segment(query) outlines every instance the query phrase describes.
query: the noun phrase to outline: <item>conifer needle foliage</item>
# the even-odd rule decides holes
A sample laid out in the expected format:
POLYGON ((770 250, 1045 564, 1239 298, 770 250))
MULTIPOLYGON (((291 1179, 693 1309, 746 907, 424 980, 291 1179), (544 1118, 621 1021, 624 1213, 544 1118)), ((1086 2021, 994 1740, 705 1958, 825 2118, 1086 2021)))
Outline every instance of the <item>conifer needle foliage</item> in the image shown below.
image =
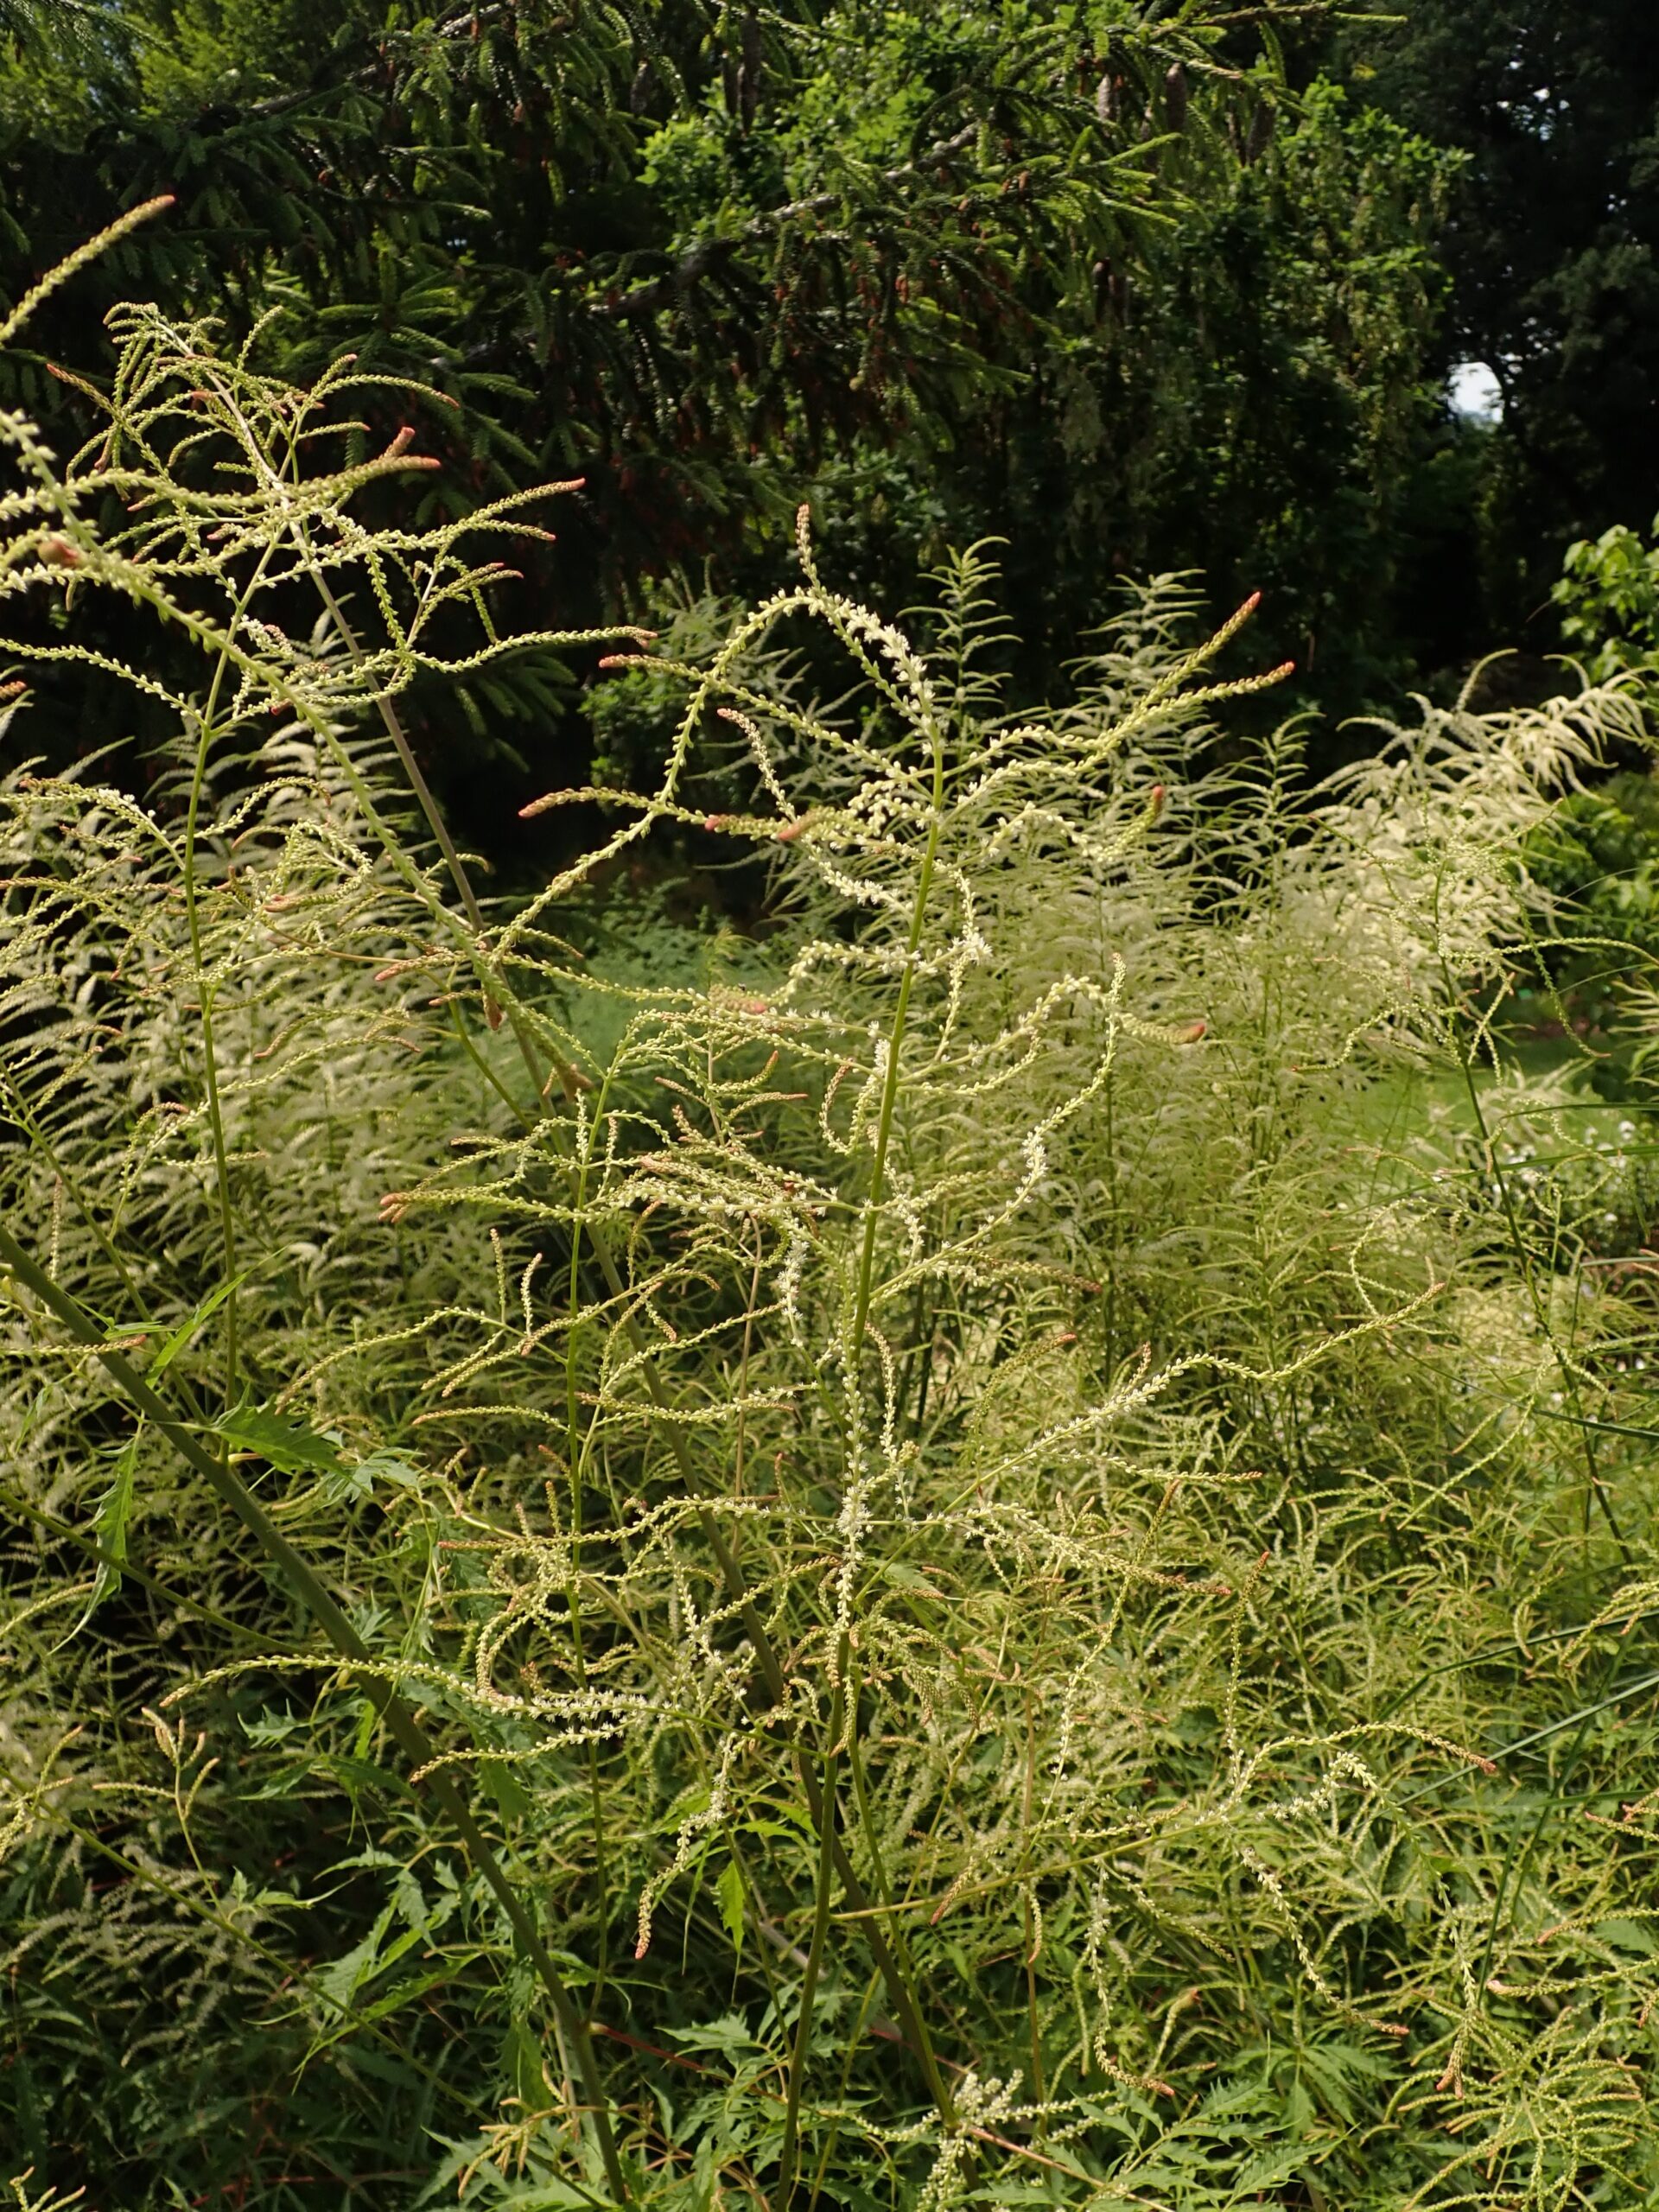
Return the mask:
MULTIPOLYGON (((0 793, 5 1700, 0 1715, 0 1954, 7 1966, 3 2114, 19 2203, 346 2205, 879 2207, 1002 2203, 1537 2208, 1649 2201, 1656 1942, 1650 1276, 1595 1228, 1643 1146, 1580 1141, 1570 1078, 1522 1077, 1500 1049, 1505 994, 1554 924, 1517 855, 1607 738, 1640 727, 1618 683, 1503 715, 1419 706, 1367 764, 1307 797, 1294 728, 1253 752, 1225 734, 1249 609, 1205 641, 1179 582, 1147 586, 1095 641, 1062 713, 1006 714, 989 554, 959 555, 906 629, 839 593, 799 525, 799 577, 695 658, 636 634, 609 679, 679 700, 658 787, 549 793, 607 824, 594 849, 512 907, 480 899, 409 755, 399 696, 505 660, 490 596, 541 509, 506 499, 457 525, 369 526, 356 513, 421 465, 413 436, 360 454, 353 364, 297 391, 199 327, 129 308, 89 444, 65 462, 10 415, 0 588, 13 601, 118 592, 194 641, 197 682, 175 690, 140 664, 100 671, 164 709, 175 734, 140 799, 131 762, 7 775, 0 793), (742 937, 618 912, 627 863, 673 825, 769 877, 766 926, 742 937), (843 658, 842 696, 809 696, 789 654, 814 627, 843 658)), ((59 652, 33 621, 16 652, 10 759, 27 760, 30 665, 59 652)))
MULTIPOLYGON (((106 372, 99 318, 121 298, 226 316, 238 334, 280 304, 264 359, 305 383, 337 352, 447 394, 425 430, 445 472, 404 492, 450 513, 550 475, 586 479, 525 586, 588 621, 639 609, 645 577, 705 578, 744 598, 785 560, 794 505, 819 500, 836 565, 907 594, 944 545, 995 531, 1011 538, 1007 587, 1033 654, 1095 615, 1094 573, 1204 560, 1222 594, 1239 563, 1271 591, 1270 620, 1351 697, 1374 700, 1402 619, 1389 577, 1426 526, 1405 500, 1442 407, 1426 360, 1441 286, 1433 248, 1459 162, 1317 78, 1336 10, 1320 0, 1144 6, 1137 0, 781 0, 762 8, 711 0, 125 0, 86 5, 90 55, 56 33, 0 61, 0 302, 132 202, 169 190, 173 215, 124 242, 43 314, 0 369, 0 404, 24 407, 57 443, 78 442, 76 406, 48 364, 106 372)), ((428 755, 462 780, 486 749, 532 789, 582 730, 556 659, 527 655, 478 686, 477 713, 435 716, 428 755)), ((80 720, 103 703, 65 673, 42 706, 80 720)), ((359 405, 383 441, 400 418, 365 391, 359 405)), ((110 651, 143 652, 111 607, 110 651)))

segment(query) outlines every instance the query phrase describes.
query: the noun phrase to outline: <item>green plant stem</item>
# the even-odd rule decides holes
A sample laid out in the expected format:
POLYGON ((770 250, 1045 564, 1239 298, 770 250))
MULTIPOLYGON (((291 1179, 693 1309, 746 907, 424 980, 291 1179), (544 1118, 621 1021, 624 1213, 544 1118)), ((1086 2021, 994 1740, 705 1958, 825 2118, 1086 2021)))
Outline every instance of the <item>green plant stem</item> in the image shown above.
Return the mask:
MULTIPOLYGON (((588 1687, 581 1592, 584 1503, 583 1465, 588 1443, 580 1428, 576 1363, 580 1289, 581 1226, 586 1205, 588 1170, 585 1160, 575 1179, 568 1286, 569 1320, 566 1345, 567 1446, 570 1508, 569 1571, 565 1591, 575 1668, 579 1688, 588 1687)), ((590 1740, 586 1748, 593 1825, 598 1953, 593 2003, 598 2005, 608 1972, 608 1856, 605 1844, 603 1801, 596 1745, 590 1740)))
MULTIPOLYGON (((849 1770, 865 1847, 871 1866, 880 1902, 891 1933, 888 1937, 899 1975, 909 1988, 916 1986, 918 1977, 892 1890, 870 1799, 859 1739, 856 1716, 857 1686, 855 1681, 849 1698, 849 1717, 846 1732, 849 1770)), ((937 2082, 943 2117, 954 2125, 954 2112, 924 2018, 917 2009, 912 2027, 931 2088, 937 2082)), ((872 1928, 877 1923, 868 1901, 853 1910, 864 1911, 872 1928)))
MULTIPOLYGON (((688 1497, 702 1491, 685 1437, 677 1425, 639 1324, 626 1310, 626 1287, 608 1239, 596 1223, 581 1224, 612 1295, 625 1309, 625 1328, 648 1396, 658 1411, 688 1497)), ((918 2005, 887 1938, 873 1918, 860 1923, 906 2041, 922 2068, 930 2094, 947 2126, 956 2126, 955 2102, 938 2068, 918 2005)), ((742 1573, 709 1506, 699 1505, 698 1522, 755 1653, 770 1706, 783 1707, 787 1698, 786 1679, 742 1573)), ((463 861, 450 839, 431 790, 419 772, 391 703, 382 696, 376 703, 416 799, 448 866, 475 935, 467 954, 475 967, 481 967, 481 914, 463 861)), ((901 1037, 937 849, 943 795, 943 758, 937 735, 934 748, 934 808, 896 1026, 898 1041, 901 1037)), ((298 702, 291 702, 340 758, 368 819, 386 848, 402 864, 402 851, 332 731, 298 702)), ((518 1008, 509 1001, 505 1012, 536 1098, 543 1095, 543 1077, 536 1046, 518 1008)), ((868 1912, 870 1903, 838 1836, 830 1843, 842 1885, 854 1910, 868 1912)), ((794 1752, 797 1772, 815 1829, 819 1829, 826 1810, 810 1762, 798 1745, 794 1752)), ((896 1088, 897 1045, 894 1041, 877 1164, 877 1190, 884 1166, 896 1088)), ((313 574, 349 649, 360 658, 362 652, 312 558, 313 574)), ((404 868, 405 877, 436 919, 451 921, 416 871, 404 868)), ((867 1224, 863 1312, 868 1319, 869 1262, 874 1254, 874 1211, 867 1224)), ((510 1105, 510 1096, 467 1039, 467 1047, 510 1105)), ((529 1126, 530 1118, 514 1104, 513 1112, 529 1126)), ((480 972, 480 983, 487 994, 490 979, 480 972)))
MULTIPOLYGON (((812 2009, 830 1915, 832 1875, 851 1866, 839 1838, 836 1792, 842 1733, 856 1726, 843 1694, 850 1646, 844 1633, 840 1641, 821 1791, 810 1788, 805 1759, 798 1758, 798 1771, 808 1797, 820 1845, 812 1934, 791 2064, 779 2185, 780 2202, 786 2209, 794 2191, 799 2096, 811 2028, 812 2009)), ((861 1355, 874 1289, 875 1240, 897 1099, 901 1051, 937 855, 944 798, 943 741, 933 733, 933 791, 928 836, 918 877, 898 1000, 889 1035, 848 1357, 855 1363, 861 1355)), ((948 2126, 955 2125, 954 2105, 938 2069, 907 1979, 872 1919, 864 1922, 868 1936, 893 1962, 883 1973, 903 2017, 915 2043, 937 2104, 948 2126)), ((742 1616, 758 1654, 771 1651, 753 1607, 746 1599, 742 1616)), ((728 1585, 734 1592, 741 1578, 723 1540, 715 1546, 728 1585)), ((845 1883, 855 1911, 868 1914, 871 1909, 860 1885, 845 1883)), ((768 1683, 775 1702, 782 1702, 785 1687, 774 1658, 768 1683)), ((704 1517, 707 1533, 715 1538, 711 1516, 704 1517)))
MULTIPOLYGON (((899 995, 887 1041, 887 1057, 875 1137, 874 1157, 848 1358, 854 1368, 861 1358, 874 1287, 875 1241, 896 1103, 902 1045, 937 854, 944 798, 943 738, 933 730, 933 791, 927 841, 918 876, 899 995)), ((830 1878, 838 1842, 836 1782, 843 1731, 850 1737, 856 1730, 856 1707, 844 1698, 851 1640, 844 1629, 838 1643, 818 1826, 820 1853, 812 1939, 791 2069, 789 2107, 780 2170, 780 2194, 786 2211, 794 2187, 795 2117, 811 2026, 811 2009, 829 1917, 830 1878)), ((947 2126, 955 2123, 951 2103, 925 2040, 924 2064, 947 2126)), ((909 2006, 918 2035, 925 2037, 918 2008, 909 2006)))
MULTIPOLYGON (((843 2055, 837 2103, 844 2105, 858 2049, 865 2034, 871 2005, 880 1984, 879 1974, 868 1982, 843 2055)), ((830 2163, 841 2132, 842 2121, 839 2113, 831 2120, 818 2159, 806 2212, 817 2212, 830 2163)))
POLYGON ((861 1358, 873 1293, 875 1240, 899 1084, 901 1051, 937 856, 944 802, 944 763, 942 741, 937 730, 933 734, 933 791, 927 840, 919 872, 898 999, 887 1043, 887 1057, 876 1131, 871 1188, 868 1198, 849 1350, 853 1361, 861 1358))
MULTIPOLYGON (((366 1694, 399 1746, 416 1767, 429 1767, 438 1751, 403 1698, 380 1678, 369 1649, 310 1566, 283 1535, 230 1465, 215 1459, 188 1430, 175 1421, 164 1403, 120 1353, 105 1344, 102 1330, 1 1224, 0 1259, 101 1363, 118 1386, 212 1489, 289 1579, 335 1649, 361 1675, 366 1694)), ((426 1777, 433 1796, 461 1837, 508 1918, 515 1936, 542 1981, 562 2031, 574 2051, 606 2176, 619 2206, 631 2203, 588 2029, 538 1929, 465 1801, 441 1767, 426 1777)))
MULTIPOLYGON (((687 1496, 696 1498, 702 1488, 683 1432, 672 1418, 672 1408, 642 1330, 627 1307, 627 1287, 610 1242, 601 1225, 585 1218, 580 1224, 612 1298, 623 1311, 625 1334, 639 1363, 638 1371, 671 1450, 687 1496)), ((957 2125, 954 2101, 941 2071, 915 1995, 884 1933, 873 1916, 859 1922, 908 2047, 918 2061, 930 2096, 948 2127, 957 2125)), ((769 1707, 779 1708, 787 1703, 787 1680, 741 1569, 709 1505, 699 1503, 696 1517, 755 1655, 769 1707)), ((540 1097, 543 1078, 535 1044, 517 1007, 508 1002, 506 1018, 535 1096, 540 1097)), ((836 1868, 853 1911, 868 1915, 871 1903, 838 1836, 831 1839, 836 1868)), ((798 1744, 793 1750, 796 1770, 815 1830, 821 1833, 825 1809, 811 1762, 798 1744)), ((462 1030, 467 1049, 522 1124, 534 1126, 462 1030)), ((929 869, 937 844, 937 820, 929 849, 929 869)), ((458 854, 453 865, 466 875, 458 854)), ((907 1003, 909 970, 902 988, 907 1003)), ((423 804, 436 808, 428 791, 423 804)))
POLYGON ((88 1231, 118 1277, 134 1307, 142 1310, 144 1301, 126 1258, 99 1219, 72 1166, 64 1159, 22 1099, 13 1095, 7 1113, 51 1168, 55 1181, 62 1186, 74 1204, 88 1231))
MULTIPOLYGON (((481 937, 485 928, 484 917, 467 869, 412 749, 393 702, 383 693, 376 696, 376 707, 405 775, 445 861, 472 926, 481 937)), ((347 651, 356 661, 364 658, 362 648, 309 543, 297 527, 296 533, 321 599, 347 651)))
MULTIPOLYGON (((205 1080, 214 1157, 217 1194, 226 1278, 233 1280, 238 1272, 237 1237, 229 1185, 228 1161, 219 1088, 211 993, 204 969, 195 869, 195 844, 199 809, 211 731, 211 702, 201 720, 187 818, 184 859, 185 910, 194 969, 202 1037, 205 1080)), ((233 1288, 225 1301, 226 1405, 235 1399, 238 1363, 237 1296, 233 1288)))
MULTIPOLYGON (((1585 1630, 1575 1626, 1529 1637, 1524 1644, 1515 1637, 1459 1659, 1447 1662, 1421 1673, 1384 1707, 1377 1717, 1379 1723, 1389 1719, 1431 1681, 1474 1667, 1496 1663, 1518 1650, 1529 1663, 1530 1652, 1552 1644, 1573 1641, 1585 1635, 1585 1630)), ((1618 1616, 1599 1624, 1601 1629, 1624 1630, 1659 1616, 1659 1611, 1650 1609, 1625 1616, 1618 1616)))
POLYGON ((823 1783, 823 1815, 818 1822, 819 1851, 815 1885, 815 1910, 788 2075, 783 2138, 779 2156, 778 2203, 786 2212, 791 2202, 797 2181, 799 2107, 811 2035, 817 1989, 825 1946, 834 1884, 834 1841, 836 1832, 836 1796, 840 1753, 839 1742, 844 1705, 842 1683, 844 1675, 839 1674, 831 1704, 829 1745, 824 1757, 823 1783))
POLYGON ((1603 1700, 1578 1715, 1579 1726, 1559 1777, 1551 1788, 1538 1815, 1524 1829, 1518 1827, 1510 1835, 1487 1926, 1481 1959, 1475 1978, 1476 1992, 1485 1994, 1497 1939, 1503 1921, 1506 1904, 1513 1895, 1517 1897, 1537 1843, 1577 1767, 1591 1719, 1611 1700, 1603 1700))
POLYGON ((197 722, 197 743, 188 803, 182 868, 186 915, 202 1029, 204 1066, 226 1279, 232 1286, 224 1303, 226 1351, 226 1407, 235 1400, 238 1364, 237 1238, 231 1193, 213 1013, 213 997, 203 963, 196 861, 200 809, 219 701, 232 660, 232 646, 273 557, 277 542, 274 537, 263 551, 233 610, 220 647, 207 697, 197 722))
MULTIPOLYGON (((934 2056, 931 2038, 910 1983, 876 1918, 865 1916, 859 1923, 908 2045, 918 2061, 931 2096, 947 2126, 957 2125, 954 2101, 934 2056)), ((710 1508, 698 1505, 698 1525, 711 1550, 753 1650, 770 1708, 784 1707, 788 1695, 785 1673, 740 1567, 710 1508)), ((643 1358, 639 1371, 652 1404, 665 1416, 663 1425, 689 1496, 696 1497, 700 1488, 684 1435, 671 1418, 671 1410, 655 1367, 643 1358)), ((822 1840, 829 1813, 811 1759, 798 1743, 792 1747, 796 1772, 815 1832, 822 1840)), ((853 1912, 870 1916, 871 1902, 839 1837, 832 1832, 830 1843, 836 1870, 853 1912)), ((621 1301, 626 1291, 607 1240, 589 1223, 588 1238, 613 1295, 621 1301)), ((644 1355, 644 1336, 630 1316, 626 1325, 631 1348, 644 1355)))
MULTIPOLYGON (((903 1940, 895 1926, 892 1943, 871 1912, 870 1900, 838 1836, 831 1843, 837 1875, 885 1988, 908 2048, 918 2061, 930 2096, 947 2126, 956 2126, 954 2100, 938 2062, 925 2018, 913 1994, 914 1971, 903 1958, 903 1940)), ((688 1497, 696 1497, 702 1488, 685 1436, 672 1418, 672 1409, 638 1322, 626 1312, 627 1288, 607 1236, 597 1224, 583 1219, 581 1224, 611 1297, 625 1310, 624 1328, 647 1395, 661 1417, 658 1432, 665 1436, 688 1497)), ((735 1605, 758 1665, 768 1707, 782 1707, 788 1699, 785 1675, 741 1569, 710 1507, 697 1506, 698 1526, 715 1560, 728 1596, 735 1605)), ((798 1744, 791 1751, 814 1832, 821 1834, 825 1810, 813 1764, 798 1744)), ((470 1056, 524 1127, 534 1127, 533 1118, 512 1096, 461 1025, 461 1039, 470 1056)), ((539 1075, 531 1043, 511 1007, 507 1016, 532 1084, 539 1093, 539 1075)))
POLYGON ((188 1613, 255 1650, 268 1654, 287 1652, 291 1649, 263 1634, 258 1635, 194 1597, 172 1588, 56 1516, 45 1511, 0 1484, 0 1504, 64 1541, 71 1542, 92 1558, 145 1589, 168 1607, 188 1613))

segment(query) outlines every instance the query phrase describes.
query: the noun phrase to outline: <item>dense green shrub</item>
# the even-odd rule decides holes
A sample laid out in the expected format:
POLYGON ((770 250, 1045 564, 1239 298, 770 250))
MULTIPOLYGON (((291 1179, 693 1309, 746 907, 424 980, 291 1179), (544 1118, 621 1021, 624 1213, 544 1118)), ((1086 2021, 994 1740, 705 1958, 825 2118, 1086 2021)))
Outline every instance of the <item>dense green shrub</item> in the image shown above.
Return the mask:
POLYGON ((1654 1531, 1646 1276, 1598 1266, 1573 1183, 1522 1154, 1573 1102, 1492 1056, 1492 1003, 1529 927, 1522 843, 1631 709, 1618 686, 1501 715, 1430 709, 1310 801, 1293 730, 1253 749, 1226 732, 1233 698, 1178 584, 1137 592, 1052 715, 1002 711, 986 560, 953 560, 915 642, 821 581, 803 522, 800 576, 692 663, 650 662, 675 715, 658 789, 549 797, 609 808, 610 834, 526 903, 484 911, 410 772, 396 700, 434 669, 436 616, 467 606, 491 665, 490 573, 454 530, 359 527, 355 504, 418 462, 409 441, 353 459, 349 366, 302 395, 152 311, 129 313, 107 435, 61 470, 16 416, 1 582, 12 600, 123 592, 200 649, 145 805, 99 778, 11 772, 0 796, 5 1576, 0 1950, 9 1974, 3 2122, 31 2182, 112 2202, 588 2204, 1081 2202, 1483 2207, 1652 2202, 1654 1531), (602 888, 671 825, 765 871, 767 925, 749 934, 611 922, 602 888), (843 684, 815 702, 768 656, 812 628, 838 646, 843 684), (745 749, 705 778, 698 745, 711 715, 745 749))
MULTIPOLYGON (((1397 590, 1419 435, 1439 406, 1423 365, 1441 290, 1432 242, 1456 162, 1308 76, 1298 54, 1319 12, 1301 3, 1147 11, 1124 0, 933 0, 925 9, 817 0, 755 10, 697 0, 631 0, 630 6, 315 5, 315 0, 131 0, 107 22, 92 67, 41 45, 0 58, 0 300, 137 200, 168 191, 175 208, 64 290, 0 370, 0 391, 67 450, 85 434, 81 398, 48 365, 103 378, 100 315, 114 299, 155 299, 177 317, 221 315, 234 339, 278 305, 265 356, 300 381, 347 348, 365 368, 435 385, 455 404, 423 409, 423 441, 446 464, 420 491, 443 514, 547 477, 584 477, 516 603, 597 622, 637 608, 642 578, 685 576, 747 600, 785 563, 796 505, 812 499, 840 574, 899 606, 948 543, 1007 536, 1010 597, 1041 690, 1054 655, 1099 617, 1121 573, 1202 563, 1222 605, 1261 587, 1278 648, 1314 661, 1328 698, 1372 700, 1397 658, 1397 590)), ((474 764, 545 782, 586 772, 569 665, 550 652, 408 705, 411 728, 472 829, 474 764)), ((95 744, 122 734, 63 672, 52 720, 95 744)), ((121 654, 159 650, 96 601, 78 613, 84 641, 121 654)), ((375 437, 390 436, 404 403, 390 389, 362 398, 375 437)))
MULTIPOLYGON (((1652 675, 1659 663, 1659 550, 1627 526, 1613 525, 1594 541, 1580 541, 1569 547, 1552 597, 1561 611, 1562 632, 1570 648, 1585 652, 1592 674, 1605 678, 1626 669, 1652 675)), ((1649 537, 1659 539, 1658 517, 1649 537)))
POLYGON ((1529 860, 1535 879, 1552 896, 1543 963, 1548 985, 1533 1002, 1541 1028, 1574 1049, 1602 1095, 1633 1103, 1646 1097, 1649 1033, 1645 1001, 1659 954, 1659 789, 1649 774, 1624 771, 1568 796, 1532 841, 1529 860))

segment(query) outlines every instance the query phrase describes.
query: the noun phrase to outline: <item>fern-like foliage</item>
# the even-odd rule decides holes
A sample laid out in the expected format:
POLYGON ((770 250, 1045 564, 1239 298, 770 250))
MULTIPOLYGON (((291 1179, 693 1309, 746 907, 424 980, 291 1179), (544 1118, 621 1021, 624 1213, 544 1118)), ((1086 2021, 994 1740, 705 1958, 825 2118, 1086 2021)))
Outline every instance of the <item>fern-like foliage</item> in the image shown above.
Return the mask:
POLYGON ((101 9, 86 0, 6 0, 0 10, 0 40, 26 56, 55 51, 60 59, 86 63, 97 54, 105 20, 101 9))
MULTIPOLYGON (((397 710, 405 690, 495 664, 491 568, 459 528, 359 525, 365 489, 416 467, 412 440, 357 458, 350 365, 296 391, 200 327, 130 309, 95 438, 62 467, 16 416, 0 587, 13 596, 122 592, 195 639, 197 685, 110 665, 175 726, 141 798, 129 764, 7 779, 2 798, 6 1593, 0 1926, 15 2038, 1 2093, 31 2182, 130 2202, 585 2203, 1089 2202, 1557 2207, 1650 2188, 1651 1818, 1642 1794, 1656 1583, 1640 1395, 1652 1325, 1639 1278, 1592 1265, 1593 1186, 1518 1158, 1576 1110, 1570 1084, 1521 1079, 1497 1047, 1509 978, 1548 913, 1517 861, 1524 836, 1632 715, 1616 685, 1501 716, 1421 706, 1367 764, 1310 796, 1292 729, 1254 753, 1224 734, 1230 701, 1274 679, 1217 674, 1248 615, 1203 642, 1178 579, 1139 591, 1077 671, 1077 704, 1038 720, 1004 712, 990 561, 962 555, 909 632, 834 589, 800 529, 800 578, 693 659, 635 638, 617 678, 681 697, 660 786, 549 794, 607 811, 595 849, 511 908, 481 902, 419 783, 397 710), (743 936, 618 923, 613 887, 670 824, 769 873, 766 926, 743 936), (791 681, 788 648, 812 630, 846 666, 834 703, 791 681)), ((505 504, 467 525, 499 540, 531 524, 505 504)))

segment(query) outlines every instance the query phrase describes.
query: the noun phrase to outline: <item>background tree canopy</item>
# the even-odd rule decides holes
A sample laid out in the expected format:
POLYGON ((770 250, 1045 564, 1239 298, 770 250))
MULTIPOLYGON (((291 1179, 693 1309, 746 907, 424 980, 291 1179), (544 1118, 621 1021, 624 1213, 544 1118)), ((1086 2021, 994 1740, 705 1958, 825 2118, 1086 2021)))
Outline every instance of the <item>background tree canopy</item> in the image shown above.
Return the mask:
MULTIPOLYGON (((301 378, 344 346, 387 378, 418 378, 453 406, 386 388, 365 439, 412 417, 441 461, 427 511, 453 512, 514 484, 582 475, 555 549, 526 546, 525 606, 581 624, 771 582, 795 505, 810 497, 842 573, 893 604, 950 543, 1004 538, 1011 620, 1039 683, 1106 612, 1122 573, 1201 569, 1216 610, 1260 588, 1273 645, 1295 656, 1310 697, 1338 716, 1513 639, 1541 602, 1568 538, 1647 520, 1659 498, 1651 401, 1658 62, 1637 6, 1426 0, 1402 22, 1202 0, 1165 10, 1118 0, 719 7, 702 0, 325 9, 308 0, 45 0, 16 17, 0 88, 7 296, 135 200, 168 190, 177 205, 60 296, 8 381, 70 450, 91 430, 80 395, 49 386, 48 360, 97 376, 102 310, 131 295, 264 333, 271 365, 301 378), (1504 396, 1501 425, 1452 418, 1446 378, 1463 360, 1489 363, 1504 396)), ((422 733, 442 778, 487 754, 512 782, 521 759, 584 747, 569 669, 531 655, 462 699, 472 725, 422 733)))
POLYGON ((1502 423, 1478 446, 1478 504, 1484 508, 1482 599, 1462 614, 1474 633, 1511 638, 1546 598, 1565 543, 1618 524, 1645 528, 1659 503, 1659 51, 1652 10, 1639 0, 1414 0, 1397 33, 1354 42, 1350 56, 1377 108, 1465 156, 1466 165, 1435 249, 1450 280, 1433 360, 1441 370, 1459 360, 1484 364, 1502 391, 1502 423))

